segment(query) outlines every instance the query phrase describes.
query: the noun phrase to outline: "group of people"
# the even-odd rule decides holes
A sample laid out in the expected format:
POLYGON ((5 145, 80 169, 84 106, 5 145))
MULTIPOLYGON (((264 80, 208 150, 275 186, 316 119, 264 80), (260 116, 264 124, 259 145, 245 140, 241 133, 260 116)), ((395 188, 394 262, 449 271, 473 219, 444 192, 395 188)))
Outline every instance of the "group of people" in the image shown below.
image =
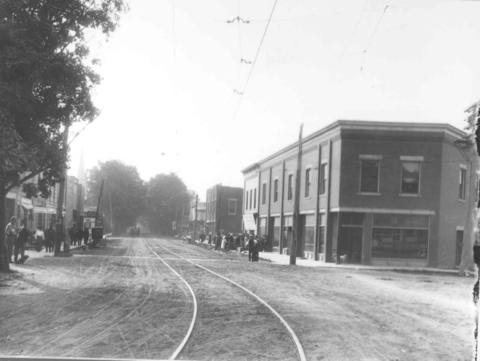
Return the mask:
POLYGON ((265 251, 268 243, 268 236, 266 235, 260 236, 247 233, 242 234, 242 233, 237 234, 231 233, 218 233, 212 237, 212 233, 208 233, 208 239, 205 234, 201 232, 200 236, 200 240, 202 243, 207 239, 207 244, 215 246, 215 250, 223 250, 228 251, 236 249, 248 249, 249 261, 256 262, 258 259, 259 252, 265 251))
POLYGON ((88 243, 90 236, 89 228, 85 227, 84 227, 83 231, 80 227, 78 229, 75 224, 68 230, 68 234, 70 238, 71 244, 75 246, 78 242, 79 247, 82 243, 82 239, 84 243, 85 246, 88 243))
MULTIPOLYGON (((58 243, 58 248, 60 251, 60 245, 65 239, 63 232, 59 233, 57 232, 52 223, 45 231, 42 226, 38 226, 34 232, 31 232, 26 226, 25 220, 20 220, 20 227, 17 227, 17 221, 16 217, 11 217, 10 221, 7 225, 5 231, 6 240, 7 258, 10 263, 18 263, 25 259, 25 249, 29 238, 33 237, 36 251, 40 252, 45 246, 45 253, 54 252, 56 243, 58 243), (18 259, 18 254, 22 255, 20 259, 18 259)), ((83 230, 74 225, 67 231, 71 241, 71 245, 81 245, 83 240, 85 245, 87 244, 90 236, 88 228, 86 226, 83 230)))
POLYGON ((44 244, 47 252, 53 252, 56 238, 56 234, 52 224, 47 230, 43 231, 43 226, 38 226, 34 233, 30 232, 26 226, 26 220, 20 220, 20 227, 17 227, 17 221, 16 217, 11 217, 10 221, 7 225, 5 231, 6 240, 7 258, 9 263, 18 263, 25 259, 25 247, 30 237, 33 236, 35 240, 35 248, 39 252, 44 244), (22 256, 18 259, 19 254, 22 256))

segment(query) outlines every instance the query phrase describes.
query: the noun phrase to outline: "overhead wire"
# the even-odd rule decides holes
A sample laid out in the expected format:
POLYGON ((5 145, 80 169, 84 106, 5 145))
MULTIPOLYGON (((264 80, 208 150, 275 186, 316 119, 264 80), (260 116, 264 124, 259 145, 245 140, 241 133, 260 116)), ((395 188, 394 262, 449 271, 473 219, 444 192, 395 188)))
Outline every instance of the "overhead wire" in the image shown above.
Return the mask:
POLYGON ((246 90, 250 80, 252 74, 255 67, 256 62, 265 38, 275 9, 277 4, 278 0, 275 0, 267 23, 262 37, 258 48, 249 73, 244 87, 239 100, 238 104, 233 117, 233 121, 235 119, 239 109, 246 90))
POLYGON ((384 10, 379 19, 367 45, 363 53, 361 66, 360 71, 364 70, 363 69, 365 57, 365 55, 375 35, 384 16, 389 6, 390 2, 390 0, 389 0, 384 10))

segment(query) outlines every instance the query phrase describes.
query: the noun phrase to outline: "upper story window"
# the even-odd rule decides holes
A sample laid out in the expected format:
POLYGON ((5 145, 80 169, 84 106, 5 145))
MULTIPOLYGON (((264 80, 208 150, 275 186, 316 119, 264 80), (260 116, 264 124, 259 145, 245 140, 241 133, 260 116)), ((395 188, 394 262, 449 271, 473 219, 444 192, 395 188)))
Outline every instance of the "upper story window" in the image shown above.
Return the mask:
POLYGON ((321 195, 325 194, 326 190, 327 180, 327 173, 326 175, 327 169, 327 163, 322 163, 320 169, 320 195, 321 195))
POLYGON ((229 199, 228 202, 228 214, 231 215, 236 215, 237 201, 237 199, 229 199))
POLYGON ((461 169, 460 167, 459 180, 459 199, 464 200, 466 199, 466 169, 462 167, 461 169))
POLYGON ((245 210, 248 210, 248 191, 246 191, 245 194, 245 210))
POLYGON ((402 182, 401 187, 401 194, 420 194, 420 162, 402 161, 402 173, 401 178, 402 182))
POLYGON ((257 190, 255 187, 254 192, 254 199, 253 208, 256 208, 257 190))
POLYGON ((249 193, 250 193, 249 208, 250 209, 252 209, 252 190, 250 190, 249 193))
POLYGON ((311 168, 307 168, 305 172, 305 197, 309 197, 310 195, 311 177, 311 168))
POLYGON ((293 174, 289 174, 288 177, 288 193, 287 198, 288 200, 292 200, 293 196, 293 174))
POLYGON ((275 204, 278 200, 278 179, 275 179, 274 182, 274 202, 275 204))
POLYGON ((266 196, 267 190, 266 183, 263 183, 262 186, 262 205, 265 205, 266 203, 266 196))
POLYGON ((380 162, 383 156, 369 155, 360 155, 361 162, 360 189, 360 193, 379 193, 379 184, 380 166, 380 162))

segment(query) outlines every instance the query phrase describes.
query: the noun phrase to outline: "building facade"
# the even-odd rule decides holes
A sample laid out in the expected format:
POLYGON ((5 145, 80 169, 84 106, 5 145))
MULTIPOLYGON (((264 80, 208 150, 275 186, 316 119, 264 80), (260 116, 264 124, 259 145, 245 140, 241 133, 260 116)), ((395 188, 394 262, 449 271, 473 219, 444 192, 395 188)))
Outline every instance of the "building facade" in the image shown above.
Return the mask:
MULTIPOLYGON (((325 262, 345 262, 363 264, 447 268, 452 268, 459 264, 468 204, 469 190, 468 180, 472 171, 469 160, 456 143, 465 133, 447 124, 399 123, 355 121, 338 121, 303 139, 300 184, 300 211, 296 255, 325 262)), ((298 152, 298 144, 294 144, 244 169, 244 219, 256 233, 269 235, 272 251, 288 254, 292 240, 295 182, 298 152)))
POLYGON ((242 230, 242 208, 243 190, 242 188, 230 187, 220 185, 216 185, 207 190, 206 201, 206 213, 205 230, 207 234, 211 233, 213 235, 224 232, 227 233, 240 233, 242 230))
POLYGON ((191 233, 195 229, 198 235, 201 231, 205 232, 206 209, 206 202, 197 202, 197 207, 195 207, 195 200, 190 203, 189 223, 191 233))

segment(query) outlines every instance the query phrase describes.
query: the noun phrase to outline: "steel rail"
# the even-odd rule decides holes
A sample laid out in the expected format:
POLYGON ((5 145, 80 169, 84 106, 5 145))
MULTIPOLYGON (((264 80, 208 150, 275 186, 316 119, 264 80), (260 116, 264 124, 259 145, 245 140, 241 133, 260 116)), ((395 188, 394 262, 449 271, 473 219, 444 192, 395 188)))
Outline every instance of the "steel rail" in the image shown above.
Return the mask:
POLYGON ((161 260, 167 267, 183 281, 189 290, 193 298, 194 306, 194 311, 191 323, 186 335, 181 343, 169 359, 169 360, 173 360, 177 357, 184 347, 191 335, 196 321, 197 315, 197 310, 198 308, 196 296, 193 290, 186 280, 169 265, 154 251, 145 239, 143 240, 147 246, 157 258, 161 260))
POLYGON ((193 262, 175 253, 170 251, 156 241, 154 241, 155 243, 166 251, 190 263, 195 266, 208 272, 214 275, 227 281, 240 288, 255 298, 266 307, 280 320, 283 325, 288 331, 292 337, 294 341, 297 348, 298 354, 301 361, 307 361, 305 353, 299 339, 293 330, 283 317, 264 300, 257 295, 251 291, 232 280, 213 271, 200 265, 193 262))

